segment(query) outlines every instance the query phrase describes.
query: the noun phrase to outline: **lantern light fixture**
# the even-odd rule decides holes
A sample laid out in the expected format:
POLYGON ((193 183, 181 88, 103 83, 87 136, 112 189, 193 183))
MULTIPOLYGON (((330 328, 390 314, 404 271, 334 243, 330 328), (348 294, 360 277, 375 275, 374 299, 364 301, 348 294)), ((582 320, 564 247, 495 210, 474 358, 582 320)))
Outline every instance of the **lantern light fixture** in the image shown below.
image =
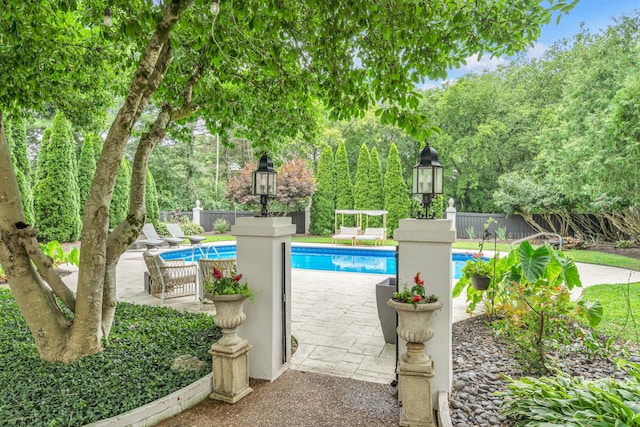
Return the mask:
POLYGON ((419 161, 413 168, 413 179, 412 190, 413 194, 422 195, 422 210, 418 212, 417 218, 422 219, 434 219, 435 213, 429 214, 429 208, 434 197, 443 194, 443 167, 438 160, 438 154, 434 148, 427 143, 423 150, 421 151, 419 161))
POLYGON ((274 168, 272 159, 264 152, 258 163, 258 168, 252 173, 252 180, 251 195, 260 195, 261 213, 263 217, 269 216, 267 207, 269 196, 275 196, 277 188, 277 174, 274 168))

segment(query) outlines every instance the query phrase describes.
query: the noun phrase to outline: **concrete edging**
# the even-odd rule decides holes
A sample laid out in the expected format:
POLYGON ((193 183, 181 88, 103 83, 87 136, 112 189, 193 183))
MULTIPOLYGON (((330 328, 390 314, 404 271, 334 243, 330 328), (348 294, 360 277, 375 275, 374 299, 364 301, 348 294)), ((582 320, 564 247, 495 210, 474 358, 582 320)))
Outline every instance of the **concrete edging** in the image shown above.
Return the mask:
POLYGON ((449 405, 448 392, 440 390, 437 397, 438 403, 438 427, 453 427, 449 411, 449 405))
POLYGON ((86 427, 126 426, 141 427, 152 426, 156 424, 160 421, 178 414, 192 407, 206 399, 212 393, 213 389, 212 377, 214 373, 209 373, 204 377, 185 387, 169 395, 117 416, 86 425, 86 427))

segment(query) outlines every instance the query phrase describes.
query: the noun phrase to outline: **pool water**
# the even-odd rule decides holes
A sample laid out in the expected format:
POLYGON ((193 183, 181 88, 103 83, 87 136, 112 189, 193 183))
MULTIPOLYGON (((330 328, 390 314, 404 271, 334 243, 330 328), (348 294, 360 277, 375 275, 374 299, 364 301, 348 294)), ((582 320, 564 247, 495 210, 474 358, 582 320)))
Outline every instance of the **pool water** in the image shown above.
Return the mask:
MULTIPOLYGON (((292 268, 344 272, 353 272, 392 275, 396 274, 395 250, 365 249, 358 249, 331 247, 313 247, 292 245, 292 268)), ((236 245, 218 245, 164 252, 161 256, 164 260, 183 259, 188 263, 203 257, 228 259, 236 257, 236 245)), ((453 279, 461 278, 461 270, 467 260, 472 258, 471 254, 455 253, 452 256, 452 265, 453 279)))

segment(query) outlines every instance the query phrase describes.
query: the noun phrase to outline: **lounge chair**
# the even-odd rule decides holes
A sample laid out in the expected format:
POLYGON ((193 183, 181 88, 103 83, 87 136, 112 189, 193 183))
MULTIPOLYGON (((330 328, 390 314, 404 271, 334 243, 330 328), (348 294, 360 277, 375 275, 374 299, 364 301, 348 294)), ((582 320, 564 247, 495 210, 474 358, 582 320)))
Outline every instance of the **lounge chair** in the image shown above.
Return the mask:
POLYGON ((355 236, 356 242, 361 241, 373 241, 375 246, 378 244, 383 245, 386 241, 386 236, 387 228, 366 228, 363 234, 355 236))
POLYGON ((160 295, 162 305, 165 298, 171 298, 191 295, 195 295, 197 291, 197 264, 185 264, 184 260, 175 260, 165 261, 158 255, 147 251, 143 253, 144 259, 151 277, 151 295, 156 296, 160 295))
MULTIPOLYGON (((142 232, 146 238, 146 240, 149 240, 153 242, 158 242, 158 241, 167 243, 170 246, 179 246, 184 239, 177 238, 173 237, 163 237, 159 236, 152 223, 147 223, 142 227, 142 232)), ((144 240, 139 242, 147 244, 144 240)), ((160 246, 157 243, 154 247, 160 246)), ((147 246, 148 250, 150 248, 147 246)))
POLYGON ((200 236, 186 236, 182 230, 179 224, 175 223, 166 223, 166 227, 169 233, 175 238, 179 238, 184 240, 187 239, 193 245, 199 245, 202 241, 206 239, 206 237, 200 236))
POLYGON ((213 281, 213 269, 214 267, 222 271, 225 277, 229 277, 234 274, 236 266, 236 259, 214 259, 200 258, 198 261, 198 267, 200 283, 198 295, 201 302, 209 298, 205 298, 204 281, 213 281))
POLYGON ((336 234, 332 236, 332 244, 336 244, 338 240, 347 240, 351 241, 351 245, 355 245, 355 239, 359 231, 358 227, 349 227, 341 226, 340 231, 336 234))

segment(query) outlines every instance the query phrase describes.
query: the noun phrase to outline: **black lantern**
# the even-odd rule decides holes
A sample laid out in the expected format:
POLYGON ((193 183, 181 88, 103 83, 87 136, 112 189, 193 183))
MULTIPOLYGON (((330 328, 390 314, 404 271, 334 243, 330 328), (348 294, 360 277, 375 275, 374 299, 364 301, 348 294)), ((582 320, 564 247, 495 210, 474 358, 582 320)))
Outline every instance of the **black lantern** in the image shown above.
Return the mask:
POLYGON ((434 218, 435 214, 428 215, 428 210, 434 197, 443 194, 443 167, 438 161, 438 155, 434 148, 427 144, 421 152, 419 162, 413 169, 413 194, 421 194, 423 199, 422 202, 424 212, 420 211, 416 217, 430 219, 434 218))
POLYGON ((252 195, 260 195, 260 203, 262 207, 261 212, 261 216, 265 217, 268 216, 267 204, 269 196, 274 196, 276 193, 276 182, 277 174, 273 166, 273 162, 269 156, 265 152, 262 156, 259 161, 257 170, 252 173, 252 195))

